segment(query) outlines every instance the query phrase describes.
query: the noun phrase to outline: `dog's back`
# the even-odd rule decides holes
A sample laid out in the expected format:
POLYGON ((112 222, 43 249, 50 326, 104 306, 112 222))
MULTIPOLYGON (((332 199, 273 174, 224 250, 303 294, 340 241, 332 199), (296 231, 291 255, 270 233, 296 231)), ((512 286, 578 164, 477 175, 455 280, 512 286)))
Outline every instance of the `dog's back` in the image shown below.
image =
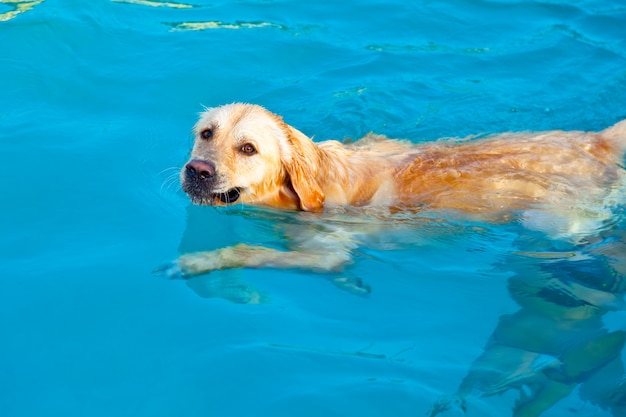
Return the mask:
POLYGON ((552 131, 541 133, 508 133, 481 140, 463 142, 459 144, 439 143, 424 145, 412 161, 399 169, 395 174, 399 201, 408 205, 421 204, 430 208, 452 209, 473 212, 494 212, 557 204, 573 204, 576 200, 601 198, 622 180, 625 172, 622 163, 623 154, 626 147, 626 120, 600 133, 552 131))

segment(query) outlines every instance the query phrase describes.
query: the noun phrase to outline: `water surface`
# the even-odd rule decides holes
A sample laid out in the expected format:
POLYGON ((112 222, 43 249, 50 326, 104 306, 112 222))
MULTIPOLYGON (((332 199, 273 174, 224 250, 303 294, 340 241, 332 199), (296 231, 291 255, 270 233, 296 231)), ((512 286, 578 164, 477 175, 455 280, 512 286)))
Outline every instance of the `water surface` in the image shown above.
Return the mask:
MULTIPOLYGON (((186 159, 191 142, 190 130, 202 108, 242 100, 264 105, 316 140, 357 138, 370 131, 420 142, 442 138, 516 130, 569 129, 600 130, 626 117, 626 72, 625 7, 621 2, 585 1, 316 1, 113 1, 0 1, 0 168, 2 203, 0 251, 0 413, 4 416, 416 416, 438 411, 445 415, 508 416, 524 398, 539 398, 539 387, 555 388, 544 416, 625 416, 624 354, 624 205, 621 201, 591 235, 574 243, 548 239, 517 224, 491 225, 446 216, 389 225, 386 233, 365 239, 344 275, 363 280, 373 291, 365 298, 340 289, 325 276, 304 271, 243 270, 218 272, 187 282, 156 278, 151 270, 187 251, 211 249, 242 242, 282 247, 286 242, 279 225, 306 227, 306 218, 239 207, 226 210, 192 207, 173 179, 186 159)), ((346 220, 328 219, 326 224, 343 226, 346 220)))

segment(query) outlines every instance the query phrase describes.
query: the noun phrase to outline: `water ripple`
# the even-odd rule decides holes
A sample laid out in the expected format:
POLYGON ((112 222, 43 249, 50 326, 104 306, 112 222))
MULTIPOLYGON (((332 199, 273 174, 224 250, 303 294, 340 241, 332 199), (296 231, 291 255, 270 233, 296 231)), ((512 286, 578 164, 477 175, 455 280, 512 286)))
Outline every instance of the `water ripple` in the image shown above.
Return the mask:
POLYGON ((231 23, 219 21, 204 21, 202 22, 165 22, 164 24, 171 26, 173 31, 197 31, 215 29, 228 29, 232 30, 245 29, 272 28, 282 30, 289 30, 286 26, 272 22, 260 21, 254 21, 250 22, 238 21, 231 23))
POLYGON ((1 13, 0 14, 0 22, 9 20, 13 19, 22 13, 32 10, 36 6, 44 2, 45 0, 26 1, 12 0, 0 0, 0 4, 4 4, 11 8, 11 10, 1 13))
POLYGON ((174 2, 169 2, 150 0, 110 0, 118 3, 133 4, 154 7, 160 7, 178 9, 186 9, 198 7, 194 5, 182 3, 174 2))

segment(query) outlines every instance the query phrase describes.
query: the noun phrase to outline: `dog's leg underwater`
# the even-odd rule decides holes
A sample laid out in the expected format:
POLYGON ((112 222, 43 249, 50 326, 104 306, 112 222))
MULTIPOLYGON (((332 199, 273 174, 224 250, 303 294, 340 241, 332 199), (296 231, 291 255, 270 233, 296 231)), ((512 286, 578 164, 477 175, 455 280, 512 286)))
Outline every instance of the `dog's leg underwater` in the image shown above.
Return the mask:
MULTIPOLYGON (((299 269, 330 273, 341 271, 345 265, 351 263, 352 257, 350 251, 299 251, 295 250, 283 251, 267 247, 240 244, 215 250, 191 253, 180 256, 177 260, 153 271, 170 279, 185 279, 219 270, 242 268, 258 268, 265 267, 281 269, 299 269)), ((328 279, 342 289, 358 295, 367 295, 371 289, 359 279, 342 276, 333 276, 328 279)))

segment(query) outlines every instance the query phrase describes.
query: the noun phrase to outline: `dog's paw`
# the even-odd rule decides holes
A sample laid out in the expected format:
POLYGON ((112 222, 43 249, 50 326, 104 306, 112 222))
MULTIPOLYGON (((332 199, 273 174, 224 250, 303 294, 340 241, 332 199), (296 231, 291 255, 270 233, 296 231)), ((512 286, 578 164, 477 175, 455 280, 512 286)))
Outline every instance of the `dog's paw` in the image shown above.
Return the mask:
POLYGON ((445 414, 446 415, 465 415, 467 411, 466 399, 462 398, 457 395, 447 395, 443 396, 437 400, 429 411, 426 416, 429 417, 433 417, 445 414))
POLYGON ((368 296, 371 292, 371 286, 365 283, 359 278, 343 277, 331 279, 335 285, 341 289, 349 292, 356 295, 363 296, 368 296))
POLYGON ((174 261, 163 265, 153 270, 152 272, 157 275, 164 278, 173 280, 176 279, 187 279, 187 274, 181 267, 178 261, 174 261))

